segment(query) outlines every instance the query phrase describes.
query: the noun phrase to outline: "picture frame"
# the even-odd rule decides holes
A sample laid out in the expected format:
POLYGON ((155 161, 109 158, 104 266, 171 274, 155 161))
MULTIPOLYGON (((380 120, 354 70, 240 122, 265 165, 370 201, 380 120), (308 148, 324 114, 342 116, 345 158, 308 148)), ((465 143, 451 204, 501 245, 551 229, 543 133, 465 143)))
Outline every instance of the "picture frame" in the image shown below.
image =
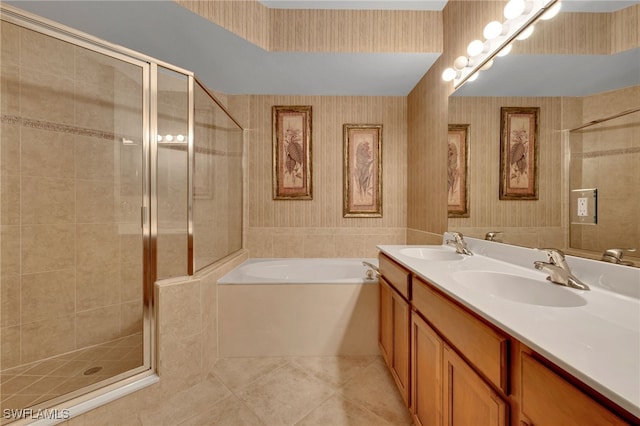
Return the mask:
POLYGON ((312 106, 272 106, 272 113, 273 175, 273 200, 312 200, 312 106))
POLYGON ((447 191, 448 205, 448 218, 466 218, 470 217, 468 190, 469 186, 469 124, 448 124, 448 151, 447 174, 448 187, 447 191))
POLYGON ((382 124, 343 124, 343 213, 344 218, 363 217, 382 217, 382 124))
POLYGON ((537 174, 538 162, 538 125, 539 107, 501 107, 500 164, 499 200, 538 200, 538 178, 537 174))

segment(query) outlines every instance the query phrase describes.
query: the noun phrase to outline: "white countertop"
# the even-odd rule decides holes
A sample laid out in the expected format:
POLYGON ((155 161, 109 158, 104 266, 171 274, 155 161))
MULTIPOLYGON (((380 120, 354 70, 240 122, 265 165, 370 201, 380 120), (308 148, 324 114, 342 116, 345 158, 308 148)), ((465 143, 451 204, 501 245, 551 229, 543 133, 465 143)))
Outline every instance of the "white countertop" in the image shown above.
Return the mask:
MULTIPOLYGON (((634 415, 640 418, 640 269, 567 256, 566 259, 574 275, 590 286, 590 292, 555 285, 545 280, 548 275, 533 268, 533 260, 547 261, 546 256, 541 251, 464 237, 474 256, 463 256, 461 260, 436 261, 419 259, 401 254, 400 249, 419 246, 379 245, 378 249, 488 321, 537 352, 634 415), (457 271, 479 271, 508 273, 540 281, 540 285, 547 285, 556 292, 560 290, 575 293, 585 300, 581 306, 544 306, 513 301, 487 293, 455 278, 457 271)), ((442 248, 454 252, 451 246, 442 248)))

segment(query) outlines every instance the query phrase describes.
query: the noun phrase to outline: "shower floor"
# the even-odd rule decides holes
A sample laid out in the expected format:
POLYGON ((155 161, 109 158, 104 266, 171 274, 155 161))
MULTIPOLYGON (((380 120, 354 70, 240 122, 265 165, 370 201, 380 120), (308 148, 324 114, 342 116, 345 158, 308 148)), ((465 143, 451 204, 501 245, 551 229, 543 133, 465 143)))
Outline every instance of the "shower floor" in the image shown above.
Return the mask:
MULTIPOLYGON (((67 353, 63 355, 5 370, 1 372, 0 387, 0 405, 3 410, 20 409, 27 408, 127 371, 141 365, 143 360, 143 341, 142 334, 137 334, 89 348, 67 353)), ((2 418, 1 424, 7 423, 12 420, 2 418)))

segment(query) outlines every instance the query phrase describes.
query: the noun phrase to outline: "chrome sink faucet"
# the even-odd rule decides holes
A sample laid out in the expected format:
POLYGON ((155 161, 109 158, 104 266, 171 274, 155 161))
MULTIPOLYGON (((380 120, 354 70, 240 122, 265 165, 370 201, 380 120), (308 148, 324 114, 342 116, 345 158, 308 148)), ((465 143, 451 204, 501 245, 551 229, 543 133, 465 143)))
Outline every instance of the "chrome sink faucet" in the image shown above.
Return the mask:
POLYGON ((496 239, 497 235, 502 233, 502 231, 490 231, 485 234, 485 240, 495 242, 493 241, 497 241, 496 239))
POLYGON ((534 261, 534 267, 548 274, 547 280, 557 284, 583 290, 591 290, 588 286, 573 275, 565 259, 565 254, 558 249, 546 248, 544 249, 538 249, 545 252, 548 258, 548 262, 538 261, 534 261))
POLYGON ((474 254, 468 249, 467 244, 464 240, 462 233, 458 232, 452 232, 454 239, 452 240, 447 240, 444 242, 448 245, 453 245, 456 249, 456 253, 461 254, 469 255, 470 256, 474 254))
POLYGON ((601 260, 612 263, 617 264, 629 266, 634 266, 633 262, 627 261, 622 260, 624 251, 631 252, 635 252, 636 250, 635 248, 621 249, 614 248, 612 249, 607 249, 603 252, 601 260))

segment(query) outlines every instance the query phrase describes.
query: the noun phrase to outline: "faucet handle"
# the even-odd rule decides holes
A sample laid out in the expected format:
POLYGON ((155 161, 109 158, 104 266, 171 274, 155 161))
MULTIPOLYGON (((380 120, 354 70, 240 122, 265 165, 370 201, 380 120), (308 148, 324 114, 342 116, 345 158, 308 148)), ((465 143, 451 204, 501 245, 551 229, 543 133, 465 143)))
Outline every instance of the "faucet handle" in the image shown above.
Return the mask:
POLYGON ((622 249, 618 248, 610 248, 612 249, 607 249, 603 252, 602 257, 603 260, 607 260, 610 259, 619 262, 622 260, 624 251, 625 252, 634 252, 637 250, 634 248, 626 248, 622 249))
POLYGON ((548 258, 549 262, 556 265, 564 267, 566 266, 565 256, 564 252, 558 249, 552 248, 541 248, 540 251, 544 251, 548 258))
POLYGON ((450 232, 452 236, 453 236, 455 241, 458 242, 463 241, 463 235, 462 233, 457 231, 452 231, 454 232, 450 232))
POLYGON ((485 234, 485 240, 490 241, 495 241, 495 237, 499 234, 502 234, 502 231, 490 231, 485 234))

